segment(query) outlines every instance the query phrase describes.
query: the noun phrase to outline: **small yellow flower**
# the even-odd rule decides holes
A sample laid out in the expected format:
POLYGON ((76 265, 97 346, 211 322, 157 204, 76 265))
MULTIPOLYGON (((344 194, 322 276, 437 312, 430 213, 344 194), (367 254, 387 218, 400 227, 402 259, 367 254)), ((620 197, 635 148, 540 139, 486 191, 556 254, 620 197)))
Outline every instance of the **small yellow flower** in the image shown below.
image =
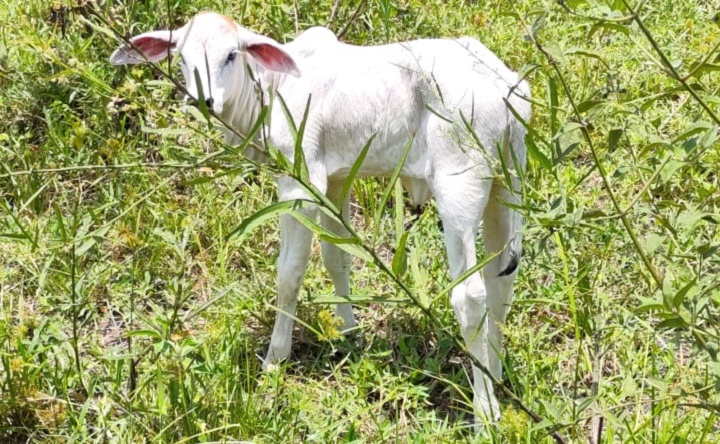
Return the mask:
POLYGON ((320 332, 318 339, 322 341, 329 341, 336 340, 342 337, 339 327, 342 325, 342 320, 337 317, 332 311, 327 309, 319 311, 318 315, 318 325, 320 332))
POLYGON ((22 358, 20 357, 14 357, 10 362, 10 370, 15 373, 21 372, 24 366, 24 362, 22 358))

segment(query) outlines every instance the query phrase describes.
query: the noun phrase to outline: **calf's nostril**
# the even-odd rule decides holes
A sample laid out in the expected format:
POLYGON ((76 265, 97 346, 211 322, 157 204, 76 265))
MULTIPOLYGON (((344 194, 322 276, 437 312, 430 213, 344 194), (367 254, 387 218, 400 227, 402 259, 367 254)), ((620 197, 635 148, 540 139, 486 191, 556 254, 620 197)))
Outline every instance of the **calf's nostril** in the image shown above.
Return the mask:
POLYGON ((209 98, 207 98, 205 102, 207 107, 212 107, 214 103, 214 99, 211 97, 209 98))

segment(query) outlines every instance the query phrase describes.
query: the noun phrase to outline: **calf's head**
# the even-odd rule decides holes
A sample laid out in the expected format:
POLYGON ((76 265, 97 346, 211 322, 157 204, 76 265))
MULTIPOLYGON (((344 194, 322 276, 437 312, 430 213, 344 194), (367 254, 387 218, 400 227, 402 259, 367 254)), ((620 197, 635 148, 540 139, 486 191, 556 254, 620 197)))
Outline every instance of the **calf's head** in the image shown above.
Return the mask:
POLYGON ((171 55, 179 54, 181 58, 181 67, 188 93, 192 98, 197 99, 201 90, 208 106, 217 114, 221 114, 226 105, 241 96, 249 86, 249 74, 246 69, 251 60, 264 69, 286 74, 299 75, 295 61, 276 41, 243 28, 230 19, 222 15, 213 13, 200 13, 184 26, 175 30, 164 30, 148 32, 130 38, 131 44, 124 44, 111 55, 110 62, 115 65, 137 64, 147 61, 158 62, 171 55), (196 81, 196 70, 201 84, 196 81))

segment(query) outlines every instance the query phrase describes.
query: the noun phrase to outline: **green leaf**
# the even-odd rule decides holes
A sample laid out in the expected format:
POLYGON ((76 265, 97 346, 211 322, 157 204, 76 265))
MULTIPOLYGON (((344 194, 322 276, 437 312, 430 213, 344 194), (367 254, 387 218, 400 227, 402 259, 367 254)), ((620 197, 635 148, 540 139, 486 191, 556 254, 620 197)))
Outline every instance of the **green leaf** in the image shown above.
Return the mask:
POLYGON ((97 243, 97 239, 96 238, 91 236, 87 239, 77 248, 75 253, 77 257, 81 257, 82 256, 88 251, 97 243))
POLYGON ((309 230, 315 234, 323 241, 330 243, 352 255, 371 263, 373 262, 373 258, 371 254, 365 250, 358 239, 353 237, 346 238, 338 236, 333 232, 320 225, 305 214, 299 211, 293 210, 288 212, 299 222, 309 230))
POLYGON ((237 227, 230 232, 225 238, 226 241, 236 236, 243 237, 250 233, 254 229, 262 224, 269 219, 282 214, 287 213, 294 209, 302 206, 302 200, 290 200, 273 204, 262 209, 252 215, 246 219, 237 227))
POLYGON ((653 255, 657 250, 657 248, 665 242, 668 236, 661 235, 654 233, 652 233, 647 236, 645 243, 645 250, 648 255, 653 255))
POLYGON ((673 139, 673 143, 678 144, 684 141, 697 134, 707 132, 705 131, 711 130, 716 131, 716 127, 708 122, 697 122, 689 127, 673 139))
POLYGON ((607 64, 601 56, 600 54, 585 49, 577 48, 572 48, 565 51, 565 55, 580 55, 586 57, 595 59, 599 61, 604 65, 607 66, 607 64))
POLYGON ((210 129, 212 128, 211 119, 209 111, 207 107, 206 100, 204 93, 202 81, 199 72, 196 67, 193 72, 197 88, 196 87, 198 97, 197 98, 197 106, 206 120, 210 129))
POLYGON ((626 26, 615 22, 601 21, 596 21, 591 28, 589 32, 590 37, 595 33, 600 30, 604 30, 621 33, 630 36, 632 31, 626 26))
POLYGON ((496 252, 496 253, 489 255, 485 257, 479 262, 474 266, 467 270, 454 280, 439 293, 437 298, 446 296, 451 293, 452 289, 467 279, 469 276, 483 268, 496 257, 500 255, 501 252, 496 252))
POLYGON ((543 13, 539 14, 532 24, 531 29, 531 35, 535 37, 537 37, 540 30, 544 27, 547 14, 546 12, 541 12, 543 13))
POLYGON ((521 117, 510 103, 506 100, 506 105, 517 121, 521 123, 525 128, 527 132, 527 135, 525 139, 525 144, 530 158, 534 159, 539 162, 542 168, 549 171, 553 169, 552 163, 547 156, 545 156, 535 143, 535 140, 542 140, 539 134, 526 122, 521 117))
POLYGON ((235 168, 224 171, 214 175, 208 176, 201 176, 181 182, 181 186, 191 186, 203 184, 216 180, 222 177, 229 176, 233 175, 237 173, 244 173, 245 176, 251 172, 247 167, 243 166, 244 167, 235 168))
POLYGON ((567 60, 566 59, 565 54, 563 50, 557 42, 552 42, 544 45, 544 49, 546 53, 550 56, 552 60, 561 65, 565 64, 567 60))
POLYGON ((311 99, 311 95, 309 95, 300 125, 295 136, 294 159, 294 173, 295 177, 308 182, 308 173, 305 155, 302 144, 305 129, 308 118, 309 110, 311 99))
POLYGON ((662 393, 665 393, 668 389, 668 384, 664 381, 661 379, 653 377, 647 377, 646 379, 645 377, 645 382, 649 385, 657 389, 662 393))
POLYGON ((155 228, 152 232, 163 240, 168 244, 173 245, 177 245, 178 241, 175 235, 172 233, 164 229, 160 228, 155 228))
POLYGON ((152 338, 157 340, 161 340, 163 339, 162 335, 158 332, 154 330, 146 329, 140 330, 135 330, 127 332, 125 336, 132 337, 145 337, 152 338))
POLYGON ((634 379, 631 375, 627 375, 623 381, 621 388, 621 394, 626 397, 630 397, 635 396, 638 388, 637 384, 634 379))
POLYGON ((652 311, 666 311, 665 305, 661 302, 657 300, 649 298, 639 297, 637 298, 640 299, 641 303, 634 311, 637 314, 646 313, 652 311))
POLYGON ((345 179, 342 189, 341 195, 340 202, 344 202, 347 196, 351 189, 352 184, 362 165, 377 133, 373 133, 363 147, 357 158, 353 164, 348 175, 345 179))
POLYGON ((586 100, 588 101, 581 102, 577 107, 579 112, 582 113, 586 112, 604 103, 604 101, 602 100, 586 100))
POLYGON ((662 183, 667 183, 679 169, 685 166, 685 162, 678 160, 669 160, 665 166, 659 174, 659 178, 662 183))
POLYGON ((281 106, 281 108, 286 118, 290 130, 294 137, 297 135, 297 126, 284 99, 284 98, 281 94, 277 94, 276 98, 277 97, 281 106))
POLYGON ((683 319, 678 316, 661 321, 656 325, 660 329, 685 328, 689 326, 687 324, 683 319))
POLYGON ((621 129, 611 129, 608 135, 608 146, 610 153, 616 150, 618 146, 618 143, 625 131, 621 129))
POLYGON ((403 276, 407 269, 407 257, 406 250, 407 240, 409 236, 409 232, 405 231, 402 235, 399 240, 392 260, 391 267, 393 273, 397 276, 403 276))
POLYGON ((703 63, 699 65, 695 64, 690 66, 691 76, 689 77, 700 77, 703 73, 720 71, 720 64, 712 63, 703 63))
POLYGON ((11 239, 24 240, 28 240, 30 239, 27 234, 13 233, 0 233, 0 237, 10 238, 11 239))
POLYGON ((695 278, 678 291, 674 297, 672 303, 675 308, 679 308, 682 304, 684 302, 685 298, 688 293, 690 289, 694 287, 696 283, 696 278, 695 278))
POLYGON ((552 137, 555 137, 556 133, 558 129, 558 120, 557 116, 559 103, 557 87, 557 82, 555 78, 551 76, 547 79, 548 84, 547 89, 548 93, 548 97, 550 116, 550 129, 552 137))
POLYGON ((718 139, 718 128, 715 126, 710 126, 706 131, 704 135, 700 137, 697 144, 701 147, 709 147, 715 144, 718 139))
POLYGON ((399 177, 405 164, 408 155, 414 141, 415 133, 413 132, 410 137, 403 150, 401 157, 398 162, 387 186, 384 191, 380 202, 376 208, 376 214, 374 222, 374 226, 377 234, 377 230, 379 229, 379 219, 380 219, 393 191, 395 184, 399 177))
POLYGON ((672 301, 675 293, 674 286, 675 277, 671 270, 667 270, 665 274, 663 279, 662 290, 662 294, 664 306, 668 309, 672 309, 673 305, 672 301))

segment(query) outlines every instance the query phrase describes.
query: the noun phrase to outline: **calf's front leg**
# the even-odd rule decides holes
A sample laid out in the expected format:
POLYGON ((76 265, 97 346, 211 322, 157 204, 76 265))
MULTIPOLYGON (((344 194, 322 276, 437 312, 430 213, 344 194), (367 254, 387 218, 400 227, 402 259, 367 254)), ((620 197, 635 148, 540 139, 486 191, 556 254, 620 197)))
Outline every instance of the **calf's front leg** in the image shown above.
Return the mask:
MULTIPOLYGON (((262 366, 265 370, 288 357, 291 349, 292 336, 299 292, 307 266, 312 242, 312 233, 308 230, 292 216, 284 213, 280 218, 281 245, 277 265, 277 283, 278 293, 276 318, 267 354, 262 366)), ((292 179, 283 177, 279 179, 279 196, 281 201, 307 198, 305 193, 292 179)), ((317 210, 313 205, 307 205, 299 210, 311 219, 315 219, 317 210)))
POLYGON ((280 217, 281 237, 281 248, 277 266, 277 282, 278 294, 276 318, 267 355, 263 363, 263 369, 267 370, 269 366, 273 365, 288 357, 290 351, 299 290, 305 273, 309 256, 312 238, 312 234, 290 215, 286 214, 280 217))

